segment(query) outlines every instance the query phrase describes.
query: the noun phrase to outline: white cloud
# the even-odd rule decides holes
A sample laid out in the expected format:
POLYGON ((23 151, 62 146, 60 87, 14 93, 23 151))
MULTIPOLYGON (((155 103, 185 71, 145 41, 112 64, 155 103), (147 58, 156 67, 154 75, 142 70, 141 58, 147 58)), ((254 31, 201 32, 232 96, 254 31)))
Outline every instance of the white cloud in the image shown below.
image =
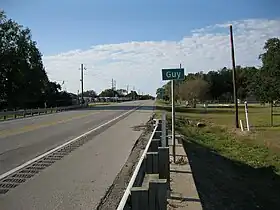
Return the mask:
POLYGON ((147 93, 154 94, 156 89, 164 83, 161 80, 161 69, 178 67, 180 62, 186 73, 191 72, 214 70, 224 67, 231 67, 230 45, 229 41, 228 28, 229 24, 233 25, 234 32, 236 63, 238 65, 261 65, 258 56, 262 51, 263 45, 268 38, 280 36, 280 20, 251 19, 249 20, 235 21, 226 23, 218 24, 199 29, 193 29, 192 35, 184 37, 181 41, 158 41, 132 42, 116 44, 97 45, 92 47, 87 50, 75 50, 57 55, 43 57, 44 64, 51 80, 61 81, 65 80, 66 87, 68 91, 75 92, 81 87, 79 82, 80 76, 79 66, 82 62, 87 69, 85 72, 85 89, 93 89, 99 92, 104 89, 110 87, 112 77, 117 81, 117 88, 125 88, 129 84, 131 89, 134 85, 136 90, 147 93))

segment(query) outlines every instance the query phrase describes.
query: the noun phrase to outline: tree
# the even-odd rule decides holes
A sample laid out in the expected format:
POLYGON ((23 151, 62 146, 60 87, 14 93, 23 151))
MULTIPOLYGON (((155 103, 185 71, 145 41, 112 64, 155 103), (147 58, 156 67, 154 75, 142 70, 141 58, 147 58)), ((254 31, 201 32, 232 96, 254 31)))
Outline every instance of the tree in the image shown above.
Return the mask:
POLYGON ((11 19, 7 19, 3 11, 1 11, 0 14, 0 101, 5 101, 10 108, 14 107, 39 106, 43 106, 44 102, 44 95, 49 84, 49 81, 43 65, 41 55, 36 46, 36 42, 31 40, 31 33, 28 28, 24 28, 11 19))
POLYGON ((136 100, 138 97, 138 95, 136 91, 132 91, 128 94, 127 95, 126 97, 133 99, 131 100, 136 100))
POLYGON ((184 82, 180 87, 180 89, 181 97, 185 100, 189 101, 192 105, 194 107, 196 107, 196 103, 199 101, 205 100, 208 92, 209 92, 209 83, 204 80, 199 78, 197 79, 189 80, 184 82))
POLYGON ((94 98, 98 95, 97 94, 94 90, 87 90, 89 91, 85 91, 83 94, 84 97, 90 97, 94 98))
POLYGON ((110 89, 106 89, 102 91, 99 95, 101 97, 112 97, 119 96, 118 92, 116 90, 110 89))
POLYGON ((118 92, 119 96, 123 96, 129 93, 127 93, 127 90, 123 89, 117 89, 119 90, 115 90, 118 92))
POLYGON ((279 100, 280 96, 280 40, 277 38, 272 38, 268 40, 267 40, 264 46, 264 48, 265 52, 258 57, 262 60, 262 64, 263 64, 261 68, 258 72, 255 77, 254 86, 255 92, 258 98, 263 102, 268 102, 272 103, 275 100, 279 100))

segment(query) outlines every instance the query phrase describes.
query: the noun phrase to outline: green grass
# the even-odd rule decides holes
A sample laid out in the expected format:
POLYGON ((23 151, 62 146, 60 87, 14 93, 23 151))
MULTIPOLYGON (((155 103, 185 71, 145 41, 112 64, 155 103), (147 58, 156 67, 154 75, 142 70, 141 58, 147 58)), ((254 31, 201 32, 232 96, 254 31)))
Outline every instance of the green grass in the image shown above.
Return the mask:
MULTIPOLYGON (((278 173, 280 173, 280 141, 279 137, 280 129, 280 116, 274 116, 274 127, 270 127, 270 107, 255 106, 249 106, 249 120, 251 127, 251 132, 243 132, 239 129, 235 129, 234 122, 234 108, 208 108, 207 111, 203 108, 185 108, 181 107, 176 110, 176 128, 185 136, 198 143, 215 151, 219 154, 227 158, 237 161, 239 161, 252 167, 260 168, 261 167, 273 166, 278 173), (200 121, 205 123, 207 127, 201 128, 187 125, 187 119, 196 122, 200 121)), ((239 119, 242 119, 245 125, 245 120, 244 107, 240 107, 239 112, 239 119)), ((158 105, 157 109, 170 111, 170 106, 162 106, 158 105)), ((280 112, 279 106, 275 111, 280 112)))

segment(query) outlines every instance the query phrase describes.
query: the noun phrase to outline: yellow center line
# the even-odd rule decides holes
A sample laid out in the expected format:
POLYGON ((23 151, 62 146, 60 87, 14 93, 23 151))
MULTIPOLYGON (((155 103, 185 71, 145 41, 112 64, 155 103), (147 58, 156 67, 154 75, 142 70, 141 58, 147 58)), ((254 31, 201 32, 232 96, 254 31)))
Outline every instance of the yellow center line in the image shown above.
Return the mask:
POLYGON ((56 121, 52 121, 40 124, 37 124, 21 127, 22 128, 12 129, 0 131, 0 138, 4 138, 10 136, 16 135, 28 132, 33 131, 38 129, 47 127, 52 126, 59 124, 68 122, 79 119, 89 116, 97 114, 102 112, 93 112, 95 113, 86 114, 73 117, 61 120, 56 121))

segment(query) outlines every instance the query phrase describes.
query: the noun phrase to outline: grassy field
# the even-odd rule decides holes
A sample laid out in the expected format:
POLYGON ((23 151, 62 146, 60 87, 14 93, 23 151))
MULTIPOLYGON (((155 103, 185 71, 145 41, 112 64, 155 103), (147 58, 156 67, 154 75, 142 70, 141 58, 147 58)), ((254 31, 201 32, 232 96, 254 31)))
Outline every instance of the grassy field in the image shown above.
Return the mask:
MULTIPOLYGON (((208 108, 207 111, 203 108, 192 108, 178 107, 176 110, 176 127, 177 131, 184 135, 184 144, 191 166, 200 197, 203 203, 204 209, 279 209, 280 203, 279 195, 280 191, 280 116, 274 116, 274 127, 270 127, 270 108, 257 105, 249 106, 249 119, 251 127, 251 132, 243 132, 239 129, 235 129, 234 122, 234 108, 208 108), (196 126, 196 122, 203 122, 207 125, 201 129, 196 126)), ((170 106, 159 102, 157 109, 159 114, 163 110, 168 111, 168 118, 170 121, 170 106)), ((240 107, 239 114, 240 119, 245 120, 244 107, 240 107)), ((278 114, 280 110, 277 108, 278 114)))

